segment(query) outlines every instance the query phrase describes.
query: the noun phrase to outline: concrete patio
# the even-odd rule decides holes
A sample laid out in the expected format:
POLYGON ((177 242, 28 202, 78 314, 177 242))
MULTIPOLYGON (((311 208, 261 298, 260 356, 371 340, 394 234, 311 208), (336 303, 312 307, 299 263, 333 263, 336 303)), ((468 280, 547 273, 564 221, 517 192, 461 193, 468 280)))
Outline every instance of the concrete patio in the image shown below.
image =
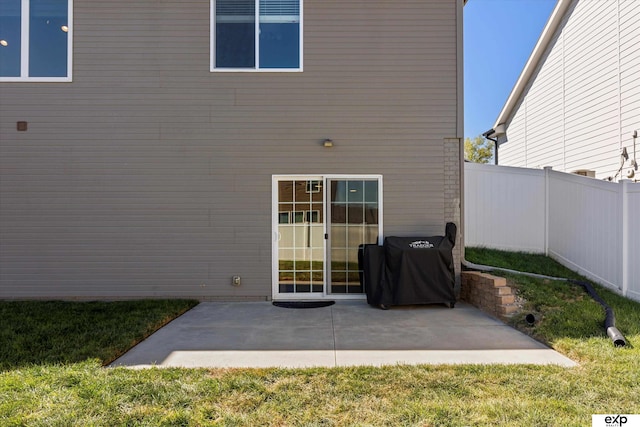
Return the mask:
POLYGON ((325 367, 368 365, 423 364, 554 364, 567 367, 577 366, 575 362, 473 307, 460 301, 453 310, 440 305, 397 307, 385 311, 369 306, 363 301, 338 301, 335 305, 323 308, 295 309, 276 307, 268 302, 204 302, 164 327, 114 362, 111 366, 146 367, 154 366, 171 367, 279 367, 296 368, 320 366, 325 367))

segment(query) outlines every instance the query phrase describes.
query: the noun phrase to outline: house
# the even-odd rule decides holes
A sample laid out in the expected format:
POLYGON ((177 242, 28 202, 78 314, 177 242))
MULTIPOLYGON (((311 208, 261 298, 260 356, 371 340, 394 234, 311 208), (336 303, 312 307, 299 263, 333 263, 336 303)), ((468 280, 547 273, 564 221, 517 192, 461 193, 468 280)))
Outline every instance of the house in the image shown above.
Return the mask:
MULTIPOLYGON (((184 1, 0 0, 0 298, 61 298, 94 299, 174 297, 234 300, 317 298, 363 298, 355 262, 359 244, 381 242, 385 236, 443 235, 446 222, 461 223, 462 125, 462 0, 305 0, 202 0, 184 1)), ((461 260, 461 244, 453 255, 461 260)))
POLYGON ((637 137, 640 128, 640 2, 633 0, 559 0, 548 21, 531 55, 488 136, 499 141, 499 163, 503 165, 536 168, 551 166, 556 170, 611 180, 639 179, 640 146, 637 137))

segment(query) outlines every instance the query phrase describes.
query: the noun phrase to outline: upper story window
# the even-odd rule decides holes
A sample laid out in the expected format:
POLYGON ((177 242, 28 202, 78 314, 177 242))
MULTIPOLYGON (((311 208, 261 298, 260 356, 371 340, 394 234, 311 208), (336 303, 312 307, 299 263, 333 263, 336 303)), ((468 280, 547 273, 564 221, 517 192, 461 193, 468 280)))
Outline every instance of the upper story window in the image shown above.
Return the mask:
POLYGON ((71 81, 72 0, 0 0, 0 81, 71 81))
POLYGON ((212 34, 211 71, 302 71, 302 0, 211 0, 212 26, 212 34))

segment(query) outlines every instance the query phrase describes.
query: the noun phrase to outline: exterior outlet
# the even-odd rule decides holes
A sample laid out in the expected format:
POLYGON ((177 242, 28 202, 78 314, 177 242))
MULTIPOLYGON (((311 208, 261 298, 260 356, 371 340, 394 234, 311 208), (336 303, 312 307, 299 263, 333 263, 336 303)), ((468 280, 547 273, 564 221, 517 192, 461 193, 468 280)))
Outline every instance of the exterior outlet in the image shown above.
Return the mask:
POLYGON ((232 277, 232 285, 237 287, 241 285, 241 277, 237 275, 232 277))

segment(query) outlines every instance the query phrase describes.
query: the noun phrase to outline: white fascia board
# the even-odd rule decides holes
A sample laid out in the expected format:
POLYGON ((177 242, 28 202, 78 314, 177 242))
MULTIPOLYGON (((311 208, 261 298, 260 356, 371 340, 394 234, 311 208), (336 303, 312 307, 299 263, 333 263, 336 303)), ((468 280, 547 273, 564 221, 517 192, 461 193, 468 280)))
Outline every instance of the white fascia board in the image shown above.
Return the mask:
POLYGON ((550 16, 534 48, 508 98, 493 126, 494 130, 500 125, 506 125, 511 118, 515 108, 530 80, 538 66, 540 61, 548 47, 556 31, 560 25, 569 6, 573 0, 558 0, 555 7, 550 16))

